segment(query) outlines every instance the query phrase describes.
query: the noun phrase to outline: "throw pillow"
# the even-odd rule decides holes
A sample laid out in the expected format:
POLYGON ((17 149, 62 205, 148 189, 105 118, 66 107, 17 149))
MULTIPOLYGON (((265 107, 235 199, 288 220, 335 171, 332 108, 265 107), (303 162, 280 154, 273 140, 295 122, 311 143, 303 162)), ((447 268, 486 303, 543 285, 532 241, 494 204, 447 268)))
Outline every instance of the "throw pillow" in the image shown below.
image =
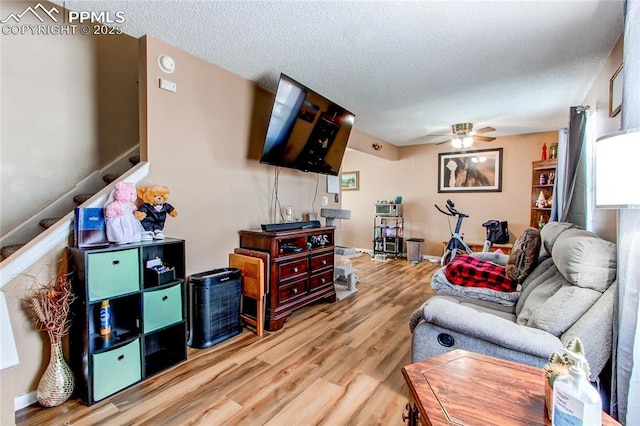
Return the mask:
POLYGON ((506 275, 514 280, 518 283, 522 283, 524 280, 534 268, 537 263, 541 245, 540 231, 534 228, 527 228, 520 236, 514 244, 513 248, 506 265, 506 275))

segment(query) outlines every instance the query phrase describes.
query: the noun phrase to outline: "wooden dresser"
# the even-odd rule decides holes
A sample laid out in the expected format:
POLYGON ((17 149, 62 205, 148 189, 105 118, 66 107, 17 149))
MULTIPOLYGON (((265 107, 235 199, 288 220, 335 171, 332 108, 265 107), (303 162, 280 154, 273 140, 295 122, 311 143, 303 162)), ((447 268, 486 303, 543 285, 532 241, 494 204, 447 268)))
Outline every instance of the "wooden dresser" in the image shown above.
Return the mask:
POLYGON ((240 248, 270 253, 270 275, 268 283, 269 294, 267 299, 265 329, 272 331, 279 330, 294 310, 320 300, 335 302, 336 296, 334 285, 334 226, 299 230, 270 232, 257 230, 239 230, 240 248))

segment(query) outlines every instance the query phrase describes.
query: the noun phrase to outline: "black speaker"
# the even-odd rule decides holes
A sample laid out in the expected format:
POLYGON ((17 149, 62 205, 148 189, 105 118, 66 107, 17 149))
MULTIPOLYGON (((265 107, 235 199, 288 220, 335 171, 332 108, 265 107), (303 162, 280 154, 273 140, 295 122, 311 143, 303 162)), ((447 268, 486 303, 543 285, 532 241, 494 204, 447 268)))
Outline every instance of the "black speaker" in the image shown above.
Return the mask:
POLYGON ((212 346, 238 334, 242 331, 240 316, 241 288, 241 273, 239 269, 231 268, 220 268, 213 270, 191 275, 189 282, 189 333, 188 346, 195 348, 204 348, 212 346))

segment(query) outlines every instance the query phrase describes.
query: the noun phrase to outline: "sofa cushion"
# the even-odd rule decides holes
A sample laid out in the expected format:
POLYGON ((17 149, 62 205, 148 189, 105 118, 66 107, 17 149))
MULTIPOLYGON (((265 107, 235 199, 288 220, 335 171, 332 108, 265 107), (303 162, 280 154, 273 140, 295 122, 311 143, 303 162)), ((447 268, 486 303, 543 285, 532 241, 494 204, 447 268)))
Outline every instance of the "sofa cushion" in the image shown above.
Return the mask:
POLYGON ((508 259, 505 270, 507 276, 513 279, 518 283, 522 283, 537 264, 541 244, 540 231, 534 228, 529 228, 524 230, 514 244, 512 251, 508 259))
POLYGON ((567 230, 572 229, 584 229, 579 226, 571 223, 565 222, 548 222, 542 229, 540 233, 542 243, 541 252, 540 256, 548 255, 552 255, 552 248, 559 236, 567 230))
POLYGON ((516 310, 516 314, 519 315, 527 299, 533 290, 555 274, 557 273, 557 269, 553 263, 553 260, 550 256, 546 258, 540 259, 538 264, 521 285, 521 296, 517 301, 516 310))
POLYGON ((444 272, 445 268, 441 268, 433 274, 431 278, 431 287, 436 291, 436 295, 446 294, 450 296, 472 298, 497 303, 506 306, 514 306, 520 295, 519 291, 511 292, 506 292, 493 290, 488 288, 470 287, 455 285, 449 282, 444 272))
POLYGON ((568 282, 554 265, 550 270, 552 276, 534 286, 528 286, 528 294, 520 310, 516 309, 518 324, 536 328, 546 331, 558 337, 576 322, 597 300, 601 296, 600 292, 591 289, 578 287, 568 282))
POLYGON ((508 319, 513 322, 516 322, 515 309, 515 305, 505 305, 495 302, 462 295, 459 293, 449 292, 445 291, 438 291, 434 297, 442 298, 463 306, 468 306, 479 311, 487 312, 508 319))
POLYGON ((554 245, 552 251, 552 257, 557 268, 567 281, 577 286, 604 292, 610 285, 616 277, 616 245, 600 238, 588 231, 576 229, 569 229, 564 232, 554 245))
POLYGON ((596 302, 601 295, 611 284, 615 278, 616 266, 616 251, 615 244, 608 242, 585 230, 556 223, 545 235, 545 230, 551 223, 543 228, 542 235, 543 243, 547 238, 547 249, 551 249, 552 257, 541 261, 522 285, 522 294, 516 306, 517 323, 541 329, 557 336, 562 334, 596 302))

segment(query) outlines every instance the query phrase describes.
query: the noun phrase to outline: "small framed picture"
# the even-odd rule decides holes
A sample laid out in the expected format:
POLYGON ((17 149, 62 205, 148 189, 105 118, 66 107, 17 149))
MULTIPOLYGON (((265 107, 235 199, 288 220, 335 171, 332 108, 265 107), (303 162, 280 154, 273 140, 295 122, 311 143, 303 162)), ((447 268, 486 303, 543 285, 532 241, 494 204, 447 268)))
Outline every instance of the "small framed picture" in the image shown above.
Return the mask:
POLYGON ((343 172, 341 175, 341 190, 359 190, 359 171, 351 171, 349 172, 343 172))
POLYGON ((624 64, 620 64, 620 65, 613 75, 610 80, 609 91, 609 117, 614 117, 620 113, 622 104, 622 96, 623 76, 622 69, 624 64))

